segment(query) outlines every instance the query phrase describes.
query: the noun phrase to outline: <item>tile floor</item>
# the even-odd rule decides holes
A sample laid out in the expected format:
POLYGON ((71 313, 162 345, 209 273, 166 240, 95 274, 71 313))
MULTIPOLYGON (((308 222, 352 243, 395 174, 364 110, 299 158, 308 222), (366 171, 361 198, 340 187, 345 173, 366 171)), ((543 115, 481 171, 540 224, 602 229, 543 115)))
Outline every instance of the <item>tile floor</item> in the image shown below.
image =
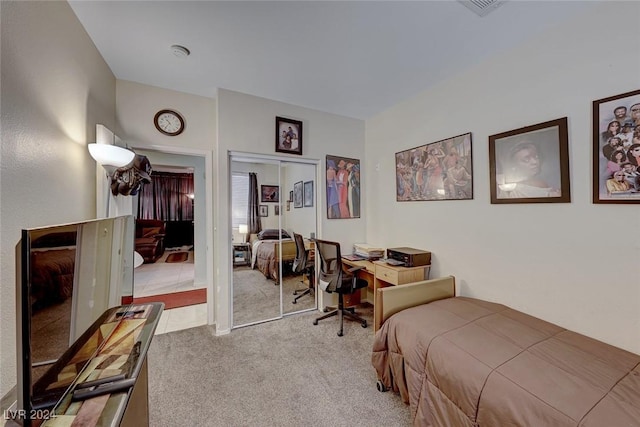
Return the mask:
MULTIPOLYGON (((190 253, 190 258, 187 262, 175 263, 168 263, 162 262, 170 252, 168 251, 154 264, 143 264, 134 270, 134 297, 141 297, 197 289, 194 285, 194 275, 193 252, 190 253)), ((191 306, 165 310, 162 315, 156 330, 156 335, 203 325, 207 324, 207 303, 191 306)))

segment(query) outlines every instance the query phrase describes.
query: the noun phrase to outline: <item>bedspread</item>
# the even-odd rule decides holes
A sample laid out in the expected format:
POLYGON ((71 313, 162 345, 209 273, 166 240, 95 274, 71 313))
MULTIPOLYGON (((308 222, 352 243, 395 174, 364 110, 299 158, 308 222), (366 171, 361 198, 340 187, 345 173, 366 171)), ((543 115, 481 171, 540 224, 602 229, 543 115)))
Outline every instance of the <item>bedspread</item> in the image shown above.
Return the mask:
POLYGON ((403 310, 391 317, 376 334, 371 360, 379 377, 386 387, 399 392, 404 402, 409 403, 415 426, 640 426, 640 356, 589 338, 501 305, 466 297, 454 297, 403 310))
POLYGON ((35 251, 31 251, 31 275, 30 279, 31 283, 31 290, 32 308, 35 310, 54 304, 61 302, 72 295, 76 249, 49 249, 51 250, 35 251))

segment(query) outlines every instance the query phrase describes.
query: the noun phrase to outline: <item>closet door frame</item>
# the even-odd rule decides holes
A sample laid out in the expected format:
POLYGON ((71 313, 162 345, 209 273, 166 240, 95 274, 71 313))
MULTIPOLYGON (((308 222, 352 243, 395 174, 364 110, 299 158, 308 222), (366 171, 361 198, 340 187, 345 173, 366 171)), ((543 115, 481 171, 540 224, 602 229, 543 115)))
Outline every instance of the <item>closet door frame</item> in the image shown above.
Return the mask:
MULTIPOLYGON (((320 169, 320 160, 316 159, 299 158, 233 151, 228 151, 229 177, 228 181, 230 187, 232 182, 231 178, 232 170, 231 165, 235 162, 248 162, 255 163, 274 164, 278 166, 278 185, 280 189, 280 200, 278 203, 281 213, 278 218, 278 228, 282 229, 282 216, 284 206, 283 202, 288 196, 288 191, 282 187, 282 167, 283 163, 307 164, 315 167, 314 204, 316 235, 319 235, 321 221, 318 221, 318 213, 321 198, 317 196, 321 174, 320 169)), ((263 323, 281 319, 286 316, 317 310, 317 308, 321 302, 319 297, 316 292, 315 307, 294 312, 284 313, 283 295, 282 286, 279 284, 279 316, 249 322, 243 324, 235 325, 233 318, 234 314, 233 295, 233 258, 231 256, 228 282, 230 287, 229 291, 230 317, 231 330, 263 323)), ((228 204, 229 212, 229 219, 228 230, 232 230, 231 200, 230 199, 228 204)), ((279 267, 279 280, 282 285, 283 281, 282 272, 282 264, 279 267)), ((228 250, 231 254, 233 243, 230 238, 228 250)), ((278 259, 282 259, 281 252, 278 259)), ((231 188, 229 188, 229 193, 231 196, 231 188)))

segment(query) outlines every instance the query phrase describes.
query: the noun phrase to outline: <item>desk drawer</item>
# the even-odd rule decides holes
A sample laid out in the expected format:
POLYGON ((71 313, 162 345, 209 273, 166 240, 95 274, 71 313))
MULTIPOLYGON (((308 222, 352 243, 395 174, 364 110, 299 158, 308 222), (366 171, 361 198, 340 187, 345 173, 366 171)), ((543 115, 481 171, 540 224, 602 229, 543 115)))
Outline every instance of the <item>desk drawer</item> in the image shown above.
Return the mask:
POLYGON ((394 284, 398 284, 399 272, 396 270, 379 265, 376 265, 376 277, 381 280, 394 284))

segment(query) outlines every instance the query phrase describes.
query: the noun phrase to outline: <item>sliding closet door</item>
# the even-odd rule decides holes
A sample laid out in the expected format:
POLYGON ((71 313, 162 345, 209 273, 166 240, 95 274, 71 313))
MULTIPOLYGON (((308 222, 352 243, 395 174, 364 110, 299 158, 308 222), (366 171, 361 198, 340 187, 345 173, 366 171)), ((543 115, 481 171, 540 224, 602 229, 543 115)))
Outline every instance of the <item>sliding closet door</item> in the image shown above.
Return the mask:
POLYGON ((233 327, 237 327, 257 323, 282 317, 281 306, 281 288, 279 284, 279 264, 275 254, 278 241, 279 218, 274 214, 279 204, 270 190, 279 188, 280 162, 271 162, 235 157, 231 157, 231 185, 232 249, 232 267, 233 327), (251 221, 248 217, 248 209, 257 202, 259 219, 263 230, 276 230, 275 235, 265 236, 265 240, 258 240, 257 230, 251 228, 251 221), (257 197, 250 201, 251 188, 251 174, 255 174, 257 197), (244 234, 244 225, 248 232, 244 234))
POLYGON ((275 158, 265 158, 246 155, 232 155, 230 159, 231 226, 232 274, 232 308, 234 328, 280 318, 284 315, 317 308, 317 301, 313 286, 314 280, 309 281, 309 275, 314 270, 293 268, 296 255, 294 232, 302 236, 310 257, 314 257, 311 239, 317 231, 316 222, 317 162, 291 161, 275 158), (260 237, 252 228, 248 213, 251 203, 256 204, 262 231, 260 237), (250 185, 254 173, 258 202, 252 202, 250 185), (249 234, 242 234, 245 224, 249 234))
MULTIPOLYGON (((316 165, 282 161, 281 166, 281 174, 283 185, 283 208, 280 215, 282 227, 290 233, 293 239, 293 233, 300 234, 303 238, 309 260, 312 261, 315 256, 311 240, 317 232, 316 221, 316 165)), ((303 267, 295 268, 296 264, 288 264, 283 269, 282 285, 283 291, 283 312, 287 314, 316 308, 317 301, 313 286, 314 280, 309 278, 309 273, 313 274, 313 269, 303 267)), ((289 243, 295 255, 295 241, 289 243)), ((283 248, 287 248, 287 244, 283 244, 283 248)), ((288 259, 283 254, 283 260, 288 259)))

